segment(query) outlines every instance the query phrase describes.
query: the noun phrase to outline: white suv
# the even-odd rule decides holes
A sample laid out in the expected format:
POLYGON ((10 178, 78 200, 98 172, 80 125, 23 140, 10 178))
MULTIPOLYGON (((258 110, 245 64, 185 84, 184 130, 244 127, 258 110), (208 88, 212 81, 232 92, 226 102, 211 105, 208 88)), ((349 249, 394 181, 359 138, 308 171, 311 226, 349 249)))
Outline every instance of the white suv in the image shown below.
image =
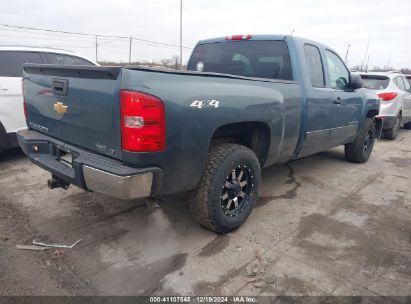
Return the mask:
POLYGON ((364 87, 375 91, 381 100, 380 111, 379 115, 383 121, 383 134, 384 138, 394 140, 398 135, 399 128, 402 126, 406 129, 411 129, 411 89, 410 84, 405 76, 399 72, 393 71, 391 72, 378 72, 360 73, 364 87))
POLYGON ((93 61, 70 51, 57 49, 32 47, 12 46, 0 46, 0 151, 10 148, 18 146, 16 135, 17 130, 27 127, 24 115, 22 89, 22 67, 24 63, 58 64, 69 65, 97 65, 93 61))

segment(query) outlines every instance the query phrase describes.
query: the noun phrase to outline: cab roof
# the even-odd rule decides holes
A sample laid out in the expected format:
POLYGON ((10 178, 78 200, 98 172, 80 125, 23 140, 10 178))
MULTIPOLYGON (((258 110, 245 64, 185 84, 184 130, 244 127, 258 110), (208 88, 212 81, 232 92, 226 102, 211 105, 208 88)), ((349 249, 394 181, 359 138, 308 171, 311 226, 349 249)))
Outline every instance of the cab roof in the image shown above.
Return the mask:
POLYGON ((316 45, 321 47, 325 49, 329 49, 335 53, 337 53, 333 48, 318 42, 305 38, 293 35, 269 34, 265 34, 263 35, 238 35, 222 37, 212 38, 198 41, 197 45, 215 43, 228 41, 233 40, 256 41, 282 41, 293 40, 297 42, 296 43, 301 45, 306 43, 316 45), (233 37, 244 37, 241 39, 233 39, 233 37))
POLYGON ((234 36, 219 37, 201 40, 197 43, 200 44, 205 44, 210 43, 223 42, 232 39, 227 39, 236 36, 251 36, 251 38, 247 39, 243 39, 246 40, 286 40, 284 39, 288 36, 286 35, 232 35, 234 36))

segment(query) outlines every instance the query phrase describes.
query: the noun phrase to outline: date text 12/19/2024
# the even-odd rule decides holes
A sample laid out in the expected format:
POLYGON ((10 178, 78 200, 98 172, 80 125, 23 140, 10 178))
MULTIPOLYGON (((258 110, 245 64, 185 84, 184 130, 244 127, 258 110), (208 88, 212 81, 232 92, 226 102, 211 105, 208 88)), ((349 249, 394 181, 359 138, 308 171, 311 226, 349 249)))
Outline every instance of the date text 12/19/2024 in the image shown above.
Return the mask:
POLYGON ((192 297, 186 296, 159 296, 155 297, 150 297, 149 299, 150 303, 258 303, 258 302, 256 297, 240 296, 233 296, 229 297, 223 296, 196 296, 192 297))

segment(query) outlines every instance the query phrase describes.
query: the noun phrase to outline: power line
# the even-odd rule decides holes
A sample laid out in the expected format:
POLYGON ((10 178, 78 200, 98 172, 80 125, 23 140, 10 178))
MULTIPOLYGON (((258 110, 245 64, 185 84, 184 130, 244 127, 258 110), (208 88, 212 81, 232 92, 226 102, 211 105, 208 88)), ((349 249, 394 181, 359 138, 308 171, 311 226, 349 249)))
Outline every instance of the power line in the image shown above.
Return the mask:
MULTIPOLYGON (((121 53, 125 55, 128 55, 129 53, 129 51, 122 49, 121 49, 114 47, 102 46, 101 49, 103 49, 117 52, 121 53)), ((155 59, 153 60, 159 59, 162 57, 160 56, 153 56, 156 57, 156 58, 144 56, 139 53, 132 52, 134 59, 134 61, 136 57, 141 58, 142 58, 149 61, 155 59)))
POLYGON ((87 49, 94 48, 94 46, 89 47, 81 46, 65 45, 61 45, 37 44, 28 44, 30 45, 24 44, 9 44, 0 43, 0 46, 19 46, 24 47, 28 46, 30 47, 47 48, 59 50, 71 50, 71 52, 73 48, 80 48, 87 49))
MULTIPOLYGON (((60 35, 59 38, 53 37, 39 37, 21 36, 21 34, 35 34, 34 32, 28 31, 24 31, 8 29, 0 28, 0 35, 2 36, 14 38, 24 38, 40 40, 52 40, 68 42, 88 43, 93 45, 92 48, 96 47, 95 46, 95 37, 79 37, 81 40, 75 38, 69 37, 65 37, 60 35), (1 31, 13 32, 20 33, 17 36, 13 35, 2 34, 1 31), (83 39, 88 39, 84 41, 83 39)), ((154 45, 150 43, 140 41, 140 45, 144 45, 157 48, 175 48, 174 46, 154 45)), ((98 42, 99 42, 99 46, 103 43, 112 42, 112 39, 116 38, 104 38, 99 37, 98 42)), ((193 48, 185 48, 185 51, 191 51, 193 48)), ((37 33, 47 35, 50 33, 37 33)), ((125 39, 123 43, 128 43, 125 39)), ((133 40, 135 39, 131 37, 133 40)))
MULTIPOLYGON (((6 28, 0 28, 0 31, 5 31, 24 34, 29 34, 44 35, 48 38, 42 37, 39 38, 42 39, 49 39, 58 40, 63 39, 66 41, 79 41, 83 42, 90 41, 90 39, 94 39, 94 35, 90 35, 93 37, 87 36, 70 36, 66 37, 61 35, 61 33, 39 32, 40 31, 25 30, 6 28), (56 35, 59 38, 55 38, 56 35)), ((99 41, 112 41, 113 39, 117 39, 121 40, 123 38, 110 38, 100 37, 99 41)), ((35 37, 37 39, 40 37, 35 37)), ((72 34, 68 34, 66 35, 70 35, 72 34)))
MULTIPOLYGON (((213 27, 219 30, 224 32, 226 30, 224 30, 220 27, 211 23, 205 19, 201 16, 186 7, 186 3, 183 7, 183 10, 194 16, 202 21, 209 26, 213 27)), ((175 5, 166 4, 153 2, 149 1, 139 0, 135 0, 135 1, 148 4, 152 4, 160 6, 178 9, 180 9, 180 7, 175 5)))
MULTIPOLYGON (((0 24, 0 25, 8 28, 25 29, 25 30, 40 31, 52 33, 55 33, 66 34, 83 36, 92 37, 112 38, 125 39, 130 39, 130 36, 105 35, 103 34, 96 34, 77 32, 64 31, 60 30, 54 30, 41 28, 37 28, 20 26, 4 24, 0 24)), ((137 37, 131 36, 133 40, 149 43, 154 45, 167 46, 172 47, 179 48, 179 45, 177 45, 155 41, 138 38, 137 37)), ((183 48, 188 49, 192 49, 192 48, 184 46, 183 47, 183 48)))
MULTIPOLYGON (((62 37, 60 34, 54 33, 50 33, 34 32, 30 30, 24 30, 13 28, 0 28, 0 30, 5 31, 17 33, 26 33, 35 34, 33 33, 40 35, 50 35, 62 37)), ((87 37, 68 37, 66 38, 71 39, 73 38, 77 40, 84 39, 90 39, 87 37)))
MULTIPOLYGON (((24 35, 24 34, 31 34, 22 32, 17 32, 23 34, 23 35, 17 35, 16 35, 8 33, 2 33, 0 32, 0 35, 4 37, 19 38, 24 38, 40 40, 46 40, 50 41, 51 40, 69 42, 87 43, 90 41, 80 40, 75 40, 69 39, 71 38, 66 39, 63 37, 59 38, 49 37, 38 37, 28 36, 24 35)), ((2 31, 4 30, 2 29, 0 29, 0 31, 2 31)))
POLYGON ((196 13, 195 13, 187 8, 185 7, 183 7, 183 11, 184 10, 198 18, 206 24, 219 30, 220 31, 225 32, 225 30, 224 30, 218 26, 212 24, 208 21, 196 13))

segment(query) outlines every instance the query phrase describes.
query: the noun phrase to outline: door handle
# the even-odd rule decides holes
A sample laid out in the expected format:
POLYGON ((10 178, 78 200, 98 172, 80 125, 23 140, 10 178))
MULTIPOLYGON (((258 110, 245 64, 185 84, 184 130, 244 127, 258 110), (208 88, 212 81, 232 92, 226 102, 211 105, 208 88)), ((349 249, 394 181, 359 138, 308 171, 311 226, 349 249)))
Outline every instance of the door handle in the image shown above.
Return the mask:
POLYGON ((67 95, 69 81, 65 79, 58 79, 54 78, 56 79, 52 79, 52 83, 51 87, 54 94, 56 95, 65 96, 67 95))
POLYGON ((337 98, 333 100, 334 104, 342 104, 342 99, 339 97, 337 97, 337 98))

